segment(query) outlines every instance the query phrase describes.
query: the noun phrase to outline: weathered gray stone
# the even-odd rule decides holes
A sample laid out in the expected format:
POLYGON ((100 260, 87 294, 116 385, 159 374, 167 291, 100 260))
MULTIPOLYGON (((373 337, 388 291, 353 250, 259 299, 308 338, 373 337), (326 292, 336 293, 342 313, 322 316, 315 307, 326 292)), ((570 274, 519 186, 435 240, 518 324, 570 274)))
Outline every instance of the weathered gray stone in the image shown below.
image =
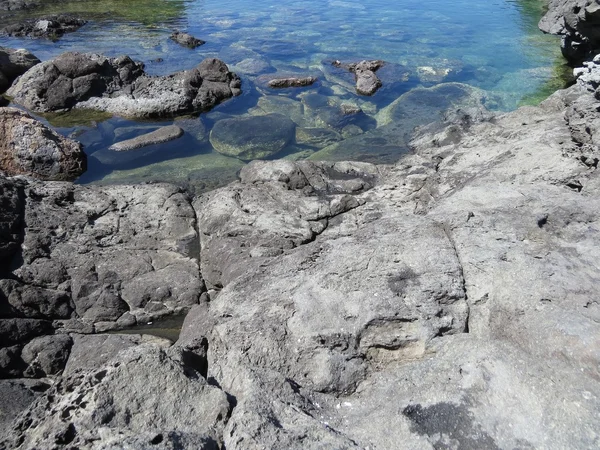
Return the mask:
POLYGON ((20 23, 12 24, 0 29, 0 35, 15 37, 43 38, 56 40, 65 34, 76 31, 88 22, 87 21, 70 15, 61 14, 61 15, 48 16, 42 18, 30 19, 20 23))
POLYGON ((66 335, 54 335, 35 338, 24 346, 20 356, 28 366, 24 373, 25 376, 38 378, 43 376, 56 375, 62 372, 66 364, 73 342, 70 336, 66 335))
POLYGON ((176 31, 171 34, 170 38, 174 41, 183 46, 193 49, 206 43, 205 41, 198 39, 187 33, 176 31))
POLYGON ((61 136, 24 112, 15 108, 1 108, 0 113, 0 169, 9 175, 28 175, 45 180, 74 180, 86 170, 86 157, 81 145, 77 142, 61 136))
POLYGON ((300 87, 304 87, 309 86, 313 84, 318 80, 314 77, 310 77, 298 78, 293 77, 291 78, 276 78, 269 81, 268 85, 273 88, 281 88, 300 87))
POLYGON ((119 151, 127 151, 136 149, 151 145, 163 143, 180 138, 184 133, 183 131, 179 126, 173 125, 162 127, 156 130, 128 140, 118 142, 110 146, 108 150, 119 151))
POLYGON ((229 156, 233 156, 243 160, 265 159, 276 154, 294 139, 295 124, 285 116, 280 114, 268 114, 261 116, 241 117, 221 120, 216 123, 210 133, 210 141, 217 152, 229 156))
POLYGON ((143 64, 134 62, 128 57, 109 58, 96 54, 68 52, 38 65, 27 72, 10 88, 9 93, 17 103, 37 112, 59 111, 75 107, 93 109, 130 117, 162 117, 208 110, 217 104, 235 95, 239 95, 241 82, 238 76, 231 73, 223 62, 213 58, 204 60, 196 68, 161 77, 148 76, 143 70, 143 64))

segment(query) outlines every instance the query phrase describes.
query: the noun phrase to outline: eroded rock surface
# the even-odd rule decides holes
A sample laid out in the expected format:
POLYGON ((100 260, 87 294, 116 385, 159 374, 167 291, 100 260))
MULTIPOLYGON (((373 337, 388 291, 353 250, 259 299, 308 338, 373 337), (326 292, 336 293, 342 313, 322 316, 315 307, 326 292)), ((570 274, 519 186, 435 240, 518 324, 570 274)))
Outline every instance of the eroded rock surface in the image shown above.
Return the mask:
POLYGON ((86 170, 87 160, 81 144, 58 134, 24 112, 15 108, 0 108, 0 169, 9 175, 28 175, 45 180, 74 180, 86 170))
POLYGON ((207 110, 227 99, 240 93, 241 82, 238 76, 231 73, 223 62, 217 59, 206 59, 193 69, 161 77, 148 76, 143 69, 143 64, 135 62, 126 56, 110 58, 95 54, 87 54, 68 52, 53 59, 42 63, 25 73, 11 88, 8 93, 14 97, 13 101, 35 112, 61 111, 77 107, 99 110, 130 117, 162 117, 207 110))
POLYGON ((24 22, 10 25, 0 29, 0 35, 15 37, 44 38, 56 40, 65 34, 76 31, 88 22, 84 20, 73 16, 63 14, 36 19, 28 20, 24 22))
POLYGON ((27 50, 23 49, 13 49, 4 47, 0 47, 0 93, 3 93, 11 84, 15 79, 40 62, 40 60, 27 50))

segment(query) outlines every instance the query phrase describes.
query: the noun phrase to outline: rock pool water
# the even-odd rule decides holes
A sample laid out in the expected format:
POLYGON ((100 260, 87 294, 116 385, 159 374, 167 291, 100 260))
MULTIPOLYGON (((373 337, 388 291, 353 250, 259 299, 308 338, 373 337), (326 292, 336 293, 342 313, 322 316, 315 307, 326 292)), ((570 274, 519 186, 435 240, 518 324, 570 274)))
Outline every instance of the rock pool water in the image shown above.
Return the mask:
MULTIPOLYGON (((485 105, 492 110, 513 110, 520 104, 538 101, 565 82, 556 37, 541 35, 536 26, 542 12, 541 0, 493 0, 484 2, 433 0, 324 0, 232 1, 202 0, 133 0, 126 2, 111 0, 41 0, 39 8, 23 12, 5 12, 0 20, 3 24, 54 13, 71 13, 90 21, 78 31, 54 41, 0 37, 1 46, 25 47, 44 60, 66 51, 90 51, 112 56, 126 54, 145 63, 148 73, 162 75, 192 67, 208 56, 222 59, 243 78, 243 94, 198 117, 187 117, 160 122, 139 122, 87 111, 77 111, 44 117, 60 132, 82 141, 89 157, 89 169, 79 182, 109 183, 151 181, 176 181, 202 192, 233 180, 243 161, 217 153, 211 144, 220 138, 210 134, 216 123, 226 118, 232 143, 245 140, 236 134, 235 123, 246 124, 245 117, 280 113, 293 121, 295 129, 286 126, 285 146, 271 158, 356 159, 377 162, 393 162, 406 150, 406 137, 414 126, 436 119, 440 110, 450 104, 485 105), (352 62, 364 59, 382 59, 388 64, 377 72, 384 85, 373 97, 357 96, 352 73, 331 66, 333 60, 352 62), (119 140, 128 139, 174 122, 186 131, 179 140, 128 152, 111 152, 108 147, 119 140), (272 89, 266 84, 273 75, 317 76, 318 82, 304 88, 272 89), (178 45, 168 38, 174 30, 186 31, 208 43, 193 50, 178 45), (452 83, 442 89, 429 89, 443 83, 452 83), (456 83, 464 83, 474 88, 466 88, 456 83)), ((239 126, 240 132, 248 133, 246 126, 239 126)))

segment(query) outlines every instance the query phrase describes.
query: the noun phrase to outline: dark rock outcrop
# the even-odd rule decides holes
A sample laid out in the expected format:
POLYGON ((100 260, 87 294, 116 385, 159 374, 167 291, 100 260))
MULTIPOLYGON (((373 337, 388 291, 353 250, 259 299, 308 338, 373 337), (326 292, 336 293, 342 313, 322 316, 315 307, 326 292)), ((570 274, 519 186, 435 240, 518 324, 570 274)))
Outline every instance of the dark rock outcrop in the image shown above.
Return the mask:
POLYGON ((82 174, 86 169, 86 157, 81 145, 77 142, 61 136, 24 112, 15 108, 0 108, 0 170, 10 175, 28 175, 45 180, 73 180, 82 174))
POLYGON ((550 0, 547 13, 541 20, 539 24, 540 29, 547 33, 558 35, 562 37, 561 48, 564 56, 573 64, 580 64, 584 59, 589 59, 600 51, 600 4, 594 0, 550 0))
POLYGON ((336 67, 343 68, 355 74, 357 94, 369 96, 374 94, 382 85, 381 81, 375 73, 379 69, 384 66, 384 62, 380 60, 372 60, 370 61, 364 60, 357 63, 346 64, 337 60, 332 63, 336 67))
POLYGON ((193 49, 206 43, 205 41, 198 39, 187 33, 179 32, 178 31, 172 33, 170 37, 172 40, 183 46, 193 49))
POLYGON ((4 47, 0 47, 0 93, 3 93, 12 83, 15 79, 40 62, 40 60, 27 50, 23 49, 13 49, 4 47))
POLYGON ((176 73, 168 76, 156 77, 146 75, 143 69, 143 64, 134 62, 128 57, 109 58, 99 55, 68 52, 48 61, 42 63, 25 73, 9 90, 9 94, 14 98, 14 102, 20 104, 33 111, 42 112, 67 110, 75 107, 93 109, 129 117, 163 117, 192 112, 206 111, 221 102, 240 93, 241 82, 238 76, 231 73, 223 62, 217 59, 206 59, 193 69, 176 73))
POLYGON ((28 20, 24 22, 10 25, 0 29, 0 35, 15 37, 43 38, 56 40, 65 34, 76 31, 88 22, 87 21, 73 16, 63 14, 49 17, 28 20))

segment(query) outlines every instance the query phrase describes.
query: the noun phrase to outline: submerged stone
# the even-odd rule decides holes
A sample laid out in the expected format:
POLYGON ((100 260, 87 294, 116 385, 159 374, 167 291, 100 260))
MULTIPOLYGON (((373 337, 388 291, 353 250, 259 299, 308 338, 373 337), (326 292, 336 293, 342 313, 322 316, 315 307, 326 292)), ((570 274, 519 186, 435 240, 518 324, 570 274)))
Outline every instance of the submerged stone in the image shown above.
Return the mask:
POLYGON ((222 120, 216 123, 210 134, 210 141, 217 152, 229 156, 233 156, 243 160, 266 159, 276 154, 294 139, 295 123, 282 114, 270 114, 262 116, 242 117, 222 120))
POLYGON ((179 138, 185 133, 181 128, 175 125, 170 125, 134 138, 118 142, 110 146, 109 149, 115 151, 126 151, 140 148, 156 144, 164 143, 179 138))
POLYGON ((195 37, 187 33, 177 32, 173 32, 169 38, 181 45, 193 49, 206 43, 206 42, 195 37))

